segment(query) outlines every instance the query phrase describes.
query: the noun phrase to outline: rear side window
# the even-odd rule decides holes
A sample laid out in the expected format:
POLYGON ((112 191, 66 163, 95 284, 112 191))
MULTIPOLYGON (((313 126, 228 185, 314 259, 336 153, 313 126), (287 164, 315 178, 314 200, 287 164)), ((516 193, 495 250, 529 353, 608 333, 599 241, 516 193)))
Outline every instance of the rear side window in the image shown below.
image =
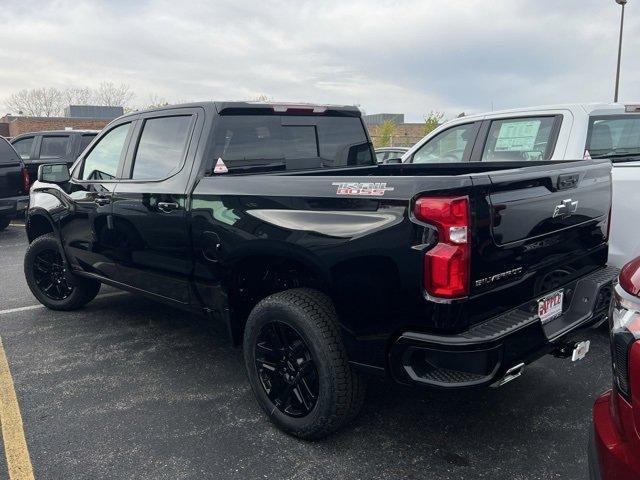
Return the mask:
POLYGON ((18 153, 23 160, 27 160, 31 158, 31 154, 34 137, 28 137, 26 138, 20 139, 16 141, 12 144, 14 148, 18 153))
POLYGON ((96 134, 84 134, 81 136, 80 143, 80 147, 79 152, 83 152, 86 148, 91 142, 95 138, 96 134))
POLYGON ((556 116, 551 117, 535 117, 499 120, 492 121, 482 155, 482 161, 543 161, 551 158, 555 141, 553 137, 556 116))
POLYGON ((360 119, 353 117, 328 117, 257 115, 229 115, 221 116, 215 130, 214 150, 213 159, 221 158, 229 169, 258 166, 272 166, 290 170, 337 167, 355 165, 375 165, 375 160, 371 147, 360 119))
POLYGON ((61 158, 66 156, 69 140, 69 136, 43 136, 41 143, 39 159, 61 158))
POLYGON ((132 178, 146 180, 167 178, 179 171, 183 161, 188 141, 192 116, 175 116, 149 119, 145 120, 135 156, 132 178))
POLYGON ((623 157, 626 155, 636 155, 640 154, 640 115, 625 115, 627 116, 603 117, 593 117, 590 119, 589 130, 586 148, 589 152, 592 158, 613 156, 614 157, 623 157))
POLYGON ((105 134, 92 149, 85 159, 84 162, 81 179, 86 180, 109 180, 115 178, 129 129, 131 124, 127 123, 116 127, 105 134))

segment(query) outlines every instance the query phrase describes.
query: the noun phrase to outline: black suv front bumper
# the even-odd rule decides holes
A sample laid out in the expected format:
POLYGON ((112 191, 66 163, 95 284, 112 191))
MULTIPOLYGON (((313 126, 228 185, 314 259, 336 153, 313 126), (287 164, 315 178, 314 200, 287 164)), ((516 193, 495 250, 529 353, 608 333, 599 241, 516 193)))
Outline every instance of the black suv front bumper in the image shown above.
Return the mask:
POLYGON ((394 379, 402 383, 412 383, 441 388, 458 388, 490 385, 500 381, 510 369, 520 365, 530 363, 555 349, 575 330, 594 324, 607 315, 613 289, 613 282, 617 277, 618 269, 611 267, 603 267, 562 287, 568 299, 561 315, 543 326, 537 314, 537 298, 503 314, 476 325, 465 331, 454 335, 443 335, 415 332, 405 332, 399 337, 390 350, 390 365, 394 379))

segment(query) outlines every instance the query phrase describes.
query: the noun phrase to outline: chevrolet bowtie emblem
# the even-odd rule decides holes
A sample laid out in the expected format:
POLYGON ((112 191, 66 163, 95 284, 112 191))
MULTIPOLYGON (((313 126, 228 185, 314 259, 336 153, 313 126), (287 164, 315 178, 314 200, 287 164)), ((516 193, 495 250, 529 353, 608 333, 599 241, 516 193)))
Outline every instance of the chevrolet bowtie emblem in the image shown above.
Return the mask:
POLYGON ((569 217, 577 211, 578 201, 572 201, 572 199, 565 199, 560 204, 555 206, 553 215, 553 219, 559 217, 564 219, 569 217))

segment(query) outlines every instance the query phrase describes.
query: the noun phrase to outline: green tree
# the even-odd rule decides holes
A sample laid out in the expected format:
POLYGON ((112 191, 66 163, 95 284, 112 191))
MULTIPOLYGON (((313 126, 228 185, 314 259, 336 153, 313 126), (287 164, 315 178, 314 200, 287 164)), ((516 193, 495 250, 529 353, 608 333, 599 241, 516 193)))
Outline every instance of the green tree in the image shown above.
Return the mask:
POLYGON ((442 120, 444 116, 443 112, 434 111, 430 111, 430 112, 425 118, 424 135, 426 135, 438 127, 442 120))
POLYGON ((397 132, 397 127, 395 123, 391 120, 387 120, 376 127, 374 135, 374 146, 377 148, 391 146, 392 139, 397 132))

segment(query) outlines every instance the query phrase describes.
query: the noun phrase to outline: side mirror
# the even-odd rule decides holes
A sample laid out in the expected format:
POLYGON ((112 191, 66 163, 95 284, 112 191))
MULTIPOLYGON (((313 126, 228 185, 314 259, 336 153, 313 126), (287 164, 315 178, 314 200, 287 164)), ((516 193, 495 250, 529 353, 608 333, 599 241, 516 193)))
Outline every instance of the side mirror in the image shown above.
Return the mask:
POLYGON ((69 181, 71 177, 67 165, 63 163, 64 164, 44 164, 39 166, 38 169, 37 180, 41 182, 50 183, 65 183, 69 181))
POLYGON ((402 159, 398 157, 399 158, 392 158, 388 159, 383 162, 385 164, 398 164, 402 163, 402 159))

